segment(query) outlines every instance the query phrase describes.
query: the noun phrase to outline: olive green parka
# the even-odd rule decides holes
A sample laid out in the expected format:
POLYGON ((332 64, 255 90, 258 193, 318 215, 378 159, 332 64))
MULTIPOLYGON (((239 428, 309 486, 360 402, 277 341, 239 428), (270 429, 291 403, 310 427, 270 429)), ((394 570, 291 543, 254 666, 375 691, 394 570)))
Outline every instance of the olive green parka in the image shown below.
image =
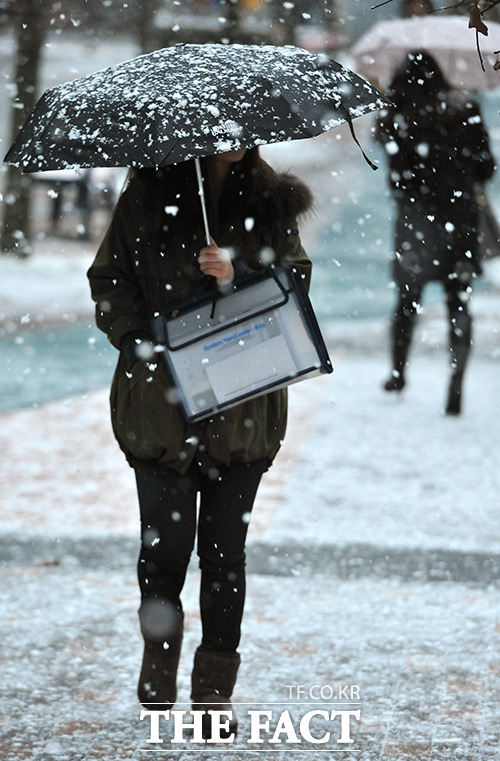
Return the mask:
MULTIPOLYGON (((184 474, 198 450, 217 463, 248 462, 261 458, 271 463, 285 435, 287 412, 287 391, 279 390, 245 402, 194 424, 187 424, 165 367, 154 356, 131 363, 123 344, 149 339, 152 315, 167 305, 193 296, 203 277, 198 265, 198 254, 205 245, 203 222, 193 162, 164 170, 141 170, 135 173, 118 201, 109 229, 88 272, 92 295, 96 305, 96 322, 120 353, 111 388, 111 416, 114 433, 129 462, 136 458, 157 461, 184 474)), ((235 271, 262 269, 272 260, 298 264, 309 286, 311 264, 300 242, 296 218, 310 208, 312 199, 308 188, 293 177, 275 173, 260 158, 254 173, 252 196, 243 208, 242 196, 245 180, 234 168, 227 181, 217 210, 211 202, 207 183, 209 217, 212 235, 219 247, 231 250, 235 271)))

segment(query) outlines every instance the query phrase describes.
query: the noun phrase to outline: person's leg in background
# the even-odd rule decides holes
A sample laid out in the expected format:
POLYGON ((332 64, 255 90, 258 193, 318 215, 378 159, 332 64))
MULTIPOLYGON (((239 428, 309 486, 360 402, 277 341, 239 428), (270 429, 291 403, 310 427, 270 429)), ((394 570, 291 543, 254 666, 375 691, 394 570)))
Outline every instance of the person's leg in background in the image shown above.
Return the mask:
POLYGON ((385 382, 384 387, 386 391, 400 391, 404 388, 406 381, 405 376, 408 356, 421 298, 421 290, 412 290, 404 288, 399 293, 397 305, 391 321, 391 347, 392 369, 391 377, 385 382))
POLYGON ((91 201, 90 176, 91 170, 87 170, 77 183, 76 204, 77 209, 80 219, 80 223, 78 227, 78 237, 82 240, 90 240, 91 234, 91 218, 92 214, 91 201))
POLYGON ((49 192, 52 198, 50 219, 51 223, 51 234, 55 234, 59 226, 62 217, 63 197, 63 183, 59 181, 55 181, 49 192))
POLYGON ((477 231, 479 227, 479 207, 470 199, 465 196, 455 201, 453 215, 448 215, 456 221, 447 247, 449 253, 448 270, 443 280, 449 324, 449 342, 451 374, 445 411, 446 415, 459 415, 462 410, 462 394, 464 377, 472 345, 473 322, 469 309, 469 302, 474 278, 479 277, 482 273, 477 231))
MULTIPOLYGON (((423 213, 416 213, 415 208, 407 204, 399 204, 395 225, 395 251, 392 269, 392 278, 398 290, 398 300, 391 319, 390 332, 390 340, 392 367, 391 377, 383 384, 386 391, 402 391, 406 382, 405 374, 409 350, 422 296, 422 292, 426 279, 426 259, 428 255, 425 243, 426 238, 435 232, 431 229, 421 232, 423 213)), ((427 229, 430 224, 426 221, 427 229)))
POLYGON ((449 336, 451 375, 448 391, 448 396, 445 411, 447 415, 460 415, 462 407, 462 398, 463 382, 472 344, 472 318, 469 311, 468 304, 470 293, 470 283, 457 279, 450 279, 445 284, 446 300, 449 322, 449 336))

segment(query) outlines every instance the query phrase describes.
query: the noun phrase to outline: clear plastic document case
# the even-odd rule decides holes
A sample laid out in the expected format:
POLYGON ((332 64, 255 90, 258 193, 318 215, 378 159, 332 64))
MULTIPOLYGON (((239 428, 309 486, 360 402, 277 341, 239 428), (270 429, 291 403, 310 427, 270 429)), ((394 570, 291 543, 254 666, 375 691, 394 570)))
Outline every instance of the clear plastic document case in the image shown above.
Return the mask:
POLYGON ((218 293, 215 301, 211 293, 197 299, 169 306, 153 318, 153 334, 156 342, 162 347, 161 354, 178 392, 186 418, 190 421, 200 420, 249 399, 323 373, 331 373, 333 368, 306 290, 298 268, 279 265, 257 272, 232 284, 218 293))

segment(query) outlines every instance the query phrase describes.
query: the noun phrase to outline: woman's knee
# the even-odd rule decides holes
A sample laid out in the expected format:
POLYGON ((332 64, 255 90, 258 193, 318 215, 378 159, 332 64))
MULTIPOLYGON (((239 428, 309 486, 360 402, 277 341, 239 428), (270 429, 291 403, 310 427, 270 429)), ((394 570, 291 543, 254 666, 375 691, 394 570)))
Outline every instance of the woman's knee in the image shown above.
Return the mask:
POLYGON ((213 552, 198 552, 199 558, 199 566, 202 572, 209 574, 215 578, 227 579, 232 577, 234 579, 245 570, 246 564, 246 555, 244 551, 238 553, 232 552, 225 554, 214 547, 213 552))

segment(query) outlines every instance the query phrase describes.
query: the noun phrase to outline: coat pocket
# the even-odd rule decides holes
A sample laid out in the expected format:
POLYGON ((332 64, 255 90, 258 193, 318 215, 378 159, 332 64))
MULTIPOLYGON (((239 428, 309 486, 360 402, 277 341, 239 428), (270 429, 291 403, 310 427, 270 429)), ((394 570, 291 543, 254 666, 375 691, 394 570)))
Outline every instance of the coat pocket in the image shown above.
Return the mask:
POLYGON ((176 457, 181 448, 184 437, 185 424, 180 407, 175 398, 175 393, 170 384, 165 370, 160 363, 146 363, 139 361, 126 371, 125 357, 121 356, 114 376, 111 393, 111 412, 113 431, 123 451, 141 459, 152 459, 157 460, 176 457))

